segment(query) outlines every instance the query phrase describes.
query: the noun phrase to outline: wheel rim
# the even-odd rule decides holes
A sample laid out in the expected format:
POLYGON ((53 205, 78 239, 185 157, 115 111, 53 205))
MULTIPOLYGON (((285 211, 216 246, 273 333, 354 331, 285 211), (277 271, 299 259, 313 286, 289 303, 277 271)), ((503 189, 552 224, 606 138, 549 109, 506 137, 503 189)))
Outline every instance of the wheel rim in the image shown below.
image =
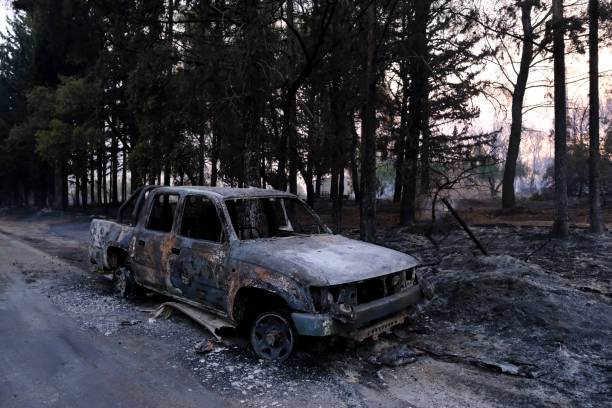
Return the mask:
POLYGON ((258 317, 252 326, 251 342, 256 353, 261 357, 268 360, 284 360, 289 357, 294 345, 294 334, 289 322, 286 318, 276 313, 265 313, 258 317))
POLYGON ((114 289, 114 293, 119 295, 121 296, 125 295, 126 291, 127 283, 125 275, 123 271, 123 270, 120 269, 115 272, 115 278, 113 287, 114 289))

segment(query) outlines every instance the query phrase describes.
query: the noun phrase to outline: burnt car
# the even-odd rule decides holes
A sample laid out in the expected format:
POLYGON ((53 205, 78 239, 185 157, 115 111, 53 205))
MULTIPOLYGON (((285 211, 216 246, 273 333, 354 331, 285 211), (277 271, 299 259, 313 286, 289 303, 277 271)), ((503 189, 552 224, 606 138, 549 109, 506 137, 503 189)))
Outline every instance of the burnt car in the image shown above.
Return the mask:
POLYGON ((114 287, 122 296, 141 288, 162 294, 216 315, 232 326, 250 327, 250 340, 255 353, 263 359, 284 360, 293 352, 298 336, 342 336, 362 340, 379 334, 404 321, 407 308, 420 300, 421 293, 415 277, 416 259, 408 255, 394 250, 334 234, 306 204, 296 196, 285 192, 267 189, 245 188, 145 186, 136 191, 119 210, 117 220, 93 219, 90 228, 90 260, 100 268, 114 271, 114 287))

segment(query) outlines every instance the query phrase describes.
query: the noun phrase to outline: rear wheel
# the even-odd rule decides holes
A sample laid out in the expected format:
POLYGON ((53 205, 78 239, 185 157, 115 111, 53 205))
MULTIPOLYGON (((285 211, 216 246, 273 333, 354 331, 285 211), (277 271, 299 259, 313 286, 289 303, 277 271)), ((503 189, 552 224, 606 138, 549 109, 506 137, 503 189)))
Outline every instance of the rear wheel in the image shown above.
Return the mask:
POLYGON ((136 294, 138 287, 133 277, 132 273, 130 269, 126 267, 120 267, 115 270, 113 277, 113 293, 117 296, 124 298, 132 296, 136 294))
POLYGON ((252 347, 257 355, 262 358, 267 360, 284 361, 289 357, 296 344, 297 336, 288 313, 276 311, 262 313, 255 318, 252 325, 250 338, 252 347))

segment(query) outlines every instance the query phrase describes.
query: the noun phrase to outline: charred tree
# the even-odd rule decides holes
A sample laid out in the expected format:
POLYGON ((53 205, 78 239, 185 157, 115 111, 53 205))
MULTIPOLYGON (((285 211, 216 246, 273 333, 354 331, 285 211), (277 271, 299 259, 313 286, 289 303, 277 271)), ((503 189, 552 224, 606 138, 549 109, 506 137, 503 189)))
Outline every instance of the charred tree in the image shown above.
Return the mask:
POLYGON ((420 190, 421 194, 427 194, 430 189, 430 146, 431 140, 430 117, 430 113, 429 92, 426 84, 426 89, 424 94, 423 103, 422 134, 422 140, 420 160, 421 166, 421 171, 420 190))
POLYGON ((375 56, 376 46, 376 0, 368 2, 366 13, 366 44, 367 48, 362 85, 361 136, 361 162, 360 239, 369 242, 375 242, 376 236, 376 194, 377 190, 376 167, 376 112, 375 99, 377 79, 375 56))
POLYGON ((423 128, 423 114, 428 78, 428 70, 426 61, 427 47, 427 23, 431 0, 419 0, 415 2, 414 20, 413 25, 414 29, 412 45, 413 55, 410 68, 409 105, 408 129, 406 143, 404 173, 402 179, 403 183, 400 210, 400 225, 407 225, 414 224, 416 213, 417 179, 419 147, 419 141, 423 128))
POLYGON ((553 46, 554 68, 554 88, 555 140, 554 174, 555 196, 555 211, 552 236, 559 239, 567 239, 569 235, 568 206, 567 179, 567 114, 566 99, 565 50, 564 41, 565 23, 563 15, 563 0, 552 0, 553 18, 553 46))
POLYGON ((121 202, 125 202, 127 198, 127 151, 125 143, 124 142, 122 149, 122 172, 121 195, 121 202))
POLYGON ((111 145, 110 157, 111 161, 110 178, 111 201, 115 205, 118 201, 117 181, 118 169, 118 142, 117 137, 114 133, 112 136, 111 145))
POLYGON ((352 147, 351 145, 352 150, 350 158, 351 166, 351 179, 353 187, 353 190, 356 202, 360 202, 360 198, 361 196, 360 192, 359 173, 359 166, 358 162, 359 152, 359 139, 356 128, 354 119, 354 114, 355 113, 351 114, 350 124, 352 147))
POLYGON ((402 82, 402 94, 400 108, 400 123, 395 148, 396 159, 395 166, 396 173, 395 180, 395 186, 393 202, 397 203, 401 201, 403 186, 405 159, 405 148, 407 135, 408 117, 408 105, 409 81, 407 65, 407 61, 403 61, 400 70, 400 78, 402 82))
POLYGON ((64 164, 58 161, 55 165, 54 170, 54 209, 61 210, 65 209, 64 202, 64 186, 65 182, 64 173, 64 164))
POLYGON ((259 29, 259 0, 247 0, 244 5, 250 19, 246 24, 246 28, 243 40, 245 65, 242 71, 245 91, 242 108, 243 120, 243 144, 244 174, 241 180, 248 186, 261 187, 260 164, 260 111, 259 88, 262 84, 259 72, 260 66, 259 55, 259 29))
POLYGON ((599 102, 598 77, 599 73, 598 64, 598 29, 599 7, 598 0, 589 0, 588 12, 589 16, 589 185, 590 207, 590 231, 597 234, 602 234, 605 230, 601 208, 600 166, 599 119, 599 102))
POLYGON ((530 66, 534 57, 533 41, 534 37, 531 16, 533 4, 532 0, 528 0, 520 2, 521 16, 521 20, 523 33, 521 45, 522 47, 520 64, 518 73, 512 96, 512 101, 511 112, 512 118, 506 160, 504 169, 502 191, 502 207, 505 209, 511 209, 515 207, 516 203, 514 183, 516 175, 516 169, 520 146, 522 127, 523 103, 526 90, 530 66))

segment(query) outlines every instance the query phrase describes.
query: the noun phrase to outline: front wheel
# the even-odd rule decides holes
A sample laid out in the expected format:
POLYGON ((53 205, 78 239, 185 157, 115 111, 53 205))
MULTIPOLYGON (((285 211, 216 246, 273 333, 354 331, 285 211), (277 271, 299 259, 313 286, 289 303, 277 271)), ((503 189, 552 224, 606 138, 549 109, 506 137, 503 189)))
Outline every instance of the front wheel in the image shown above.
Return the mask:
POLYGON ((282 312, 275 311, 261 313, 253 322, 251 330, 251 344, 256 354, 260 357, 267 360, 282 361, 286 360, 290 355, 294 348, 297 340, 297 335, 294 329, 289 315, 282 312))

